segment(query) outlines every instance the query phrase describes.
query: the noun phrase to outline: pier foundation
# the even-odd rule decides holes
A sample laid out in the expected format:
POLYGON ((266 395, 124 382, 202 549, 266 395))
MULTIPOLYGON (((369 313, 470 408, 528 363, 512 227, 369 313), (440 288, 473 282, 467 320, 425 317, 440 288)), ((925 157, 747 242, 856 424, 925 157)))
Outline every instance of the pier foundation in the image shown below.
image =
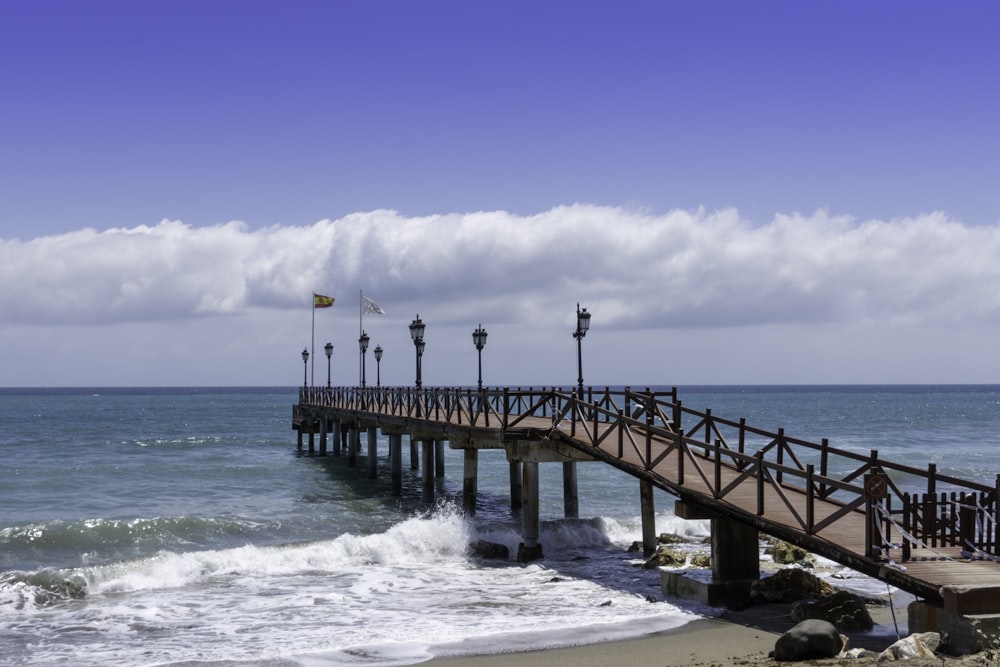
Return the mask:
POLYGON ((466 514, 475 514, 477 501, 478 485, 478 450, 472 447, 464 449, 463 492, 463 508, 466 514))
POLYGON ((520 461, 510 461, 509 466, 510 488, 510 502, 512 511, 519 511, 522 507, 522 474, 520 461))
POLYGON ((434 455, 434 440, 424 440, 419 442, 422 448, 422 466, 423 464, 422 477, 423 482, 422 489, 422 500, 426 503, 430 503, 434 501, 434 467, 433 463, 434 455))
POLYGON ((367 473, 368 479, 377 479, 377 428, 371 425, 367 430, 367 473))
POLYGON ((687 599, 694 599, 712 606, 741 607, 749 603, 751 584, 760 578, 758 530, 754 527, 683 501, 676 501, 675 506, 676 517, 687 519, 711 519, 712 581, 706 582, 689 577, 682 572, 661 571, 661 589, 666 594, 687 599))
POLYGON ((397 496, 401 495, 402 489, 402 458, 401 454, 402 448, 402 435, 398 434, 389 434, 389 440, 391 475, 391 489, 392 495, 397 496))
POLYGON ((579 506, 577 476, 577 463, 571 461, 562 463, 563 471, 563 487, 564 509, 564 517, 570 519, 574 519, 579 517, 579 506))
POLYGON ((522 471, 522 541, 518 546, 517 562, 524 563, 539 559, 543 557, 542 547, 539 543, 539 489, 538 462, 526 461, 521 463, 522 471))
POLYGON ((657 539, 655 522, 654 489, 653 485, 648 481, 644 480, 640 480, 640 498, 642 529, 642 544, 644 556, 649 557, 656 551, 657 545, 657 539))

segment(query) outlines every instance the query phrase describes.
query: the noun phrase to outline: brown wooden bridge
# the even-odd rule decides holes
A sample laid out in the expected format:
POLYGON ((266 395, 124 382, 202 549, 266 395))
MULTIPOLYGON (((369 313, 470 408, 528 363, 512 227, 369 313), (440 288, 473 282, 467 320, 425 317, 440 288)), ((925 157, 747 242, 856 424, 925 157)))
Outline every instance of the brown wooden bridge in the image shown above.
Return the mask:
MULTIPOLYGON (((452 448, 466 450, 466 500, 475 493, 474 471, 470 490, 469 462, 474 470, 479 449, 504 449, 510 462, 601 460, 639 479, 644 499, 654 486, 675 496, 683 503, 774 536, 893 585, 955 614, 1000 614, 1000 567, 998 563, 1000 475, 993 487, 940 474, 933 463, 924 468, 880 459, 876 450, 864 455, 831 447, 826 439, 816 443, 756 427, 682 405, 675 388, 670 391, 591 389, 584 395, 565 389, 351 388, 303 388, 293 412, 293 427, 299 430, 299 447, 304 433, 321 436, 321 453, 325 453, 327 432, 338 433, 370 428, 369 460, 375 427, 390 435, 394 480, 399 466, 398 434, 408 434, 412 442, 448 442, 452 448)), ((526 469, 524 477, 526 499, 538 488, 526 469)), ((425 446, 425 480, 433 457, 425 446)), ((645 546, 655 532, 644 525, 645 546)), ((537 539, 537 498, 534 532, 537 539)), ((525 523, 526 539, 533 529, 525 523)))

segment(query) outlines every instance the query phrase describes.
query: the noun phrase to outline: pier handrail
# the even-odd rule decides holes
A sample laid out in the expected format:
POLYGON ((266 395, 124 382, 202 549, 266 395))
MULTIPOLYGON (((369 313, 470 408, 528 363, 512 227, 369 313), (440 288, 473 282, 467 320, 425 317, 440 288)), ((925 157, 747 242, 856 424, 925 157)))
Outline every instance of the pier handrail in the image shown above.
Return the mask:
POLYGON ((818 443, 747 424, 745 417, 736 421, 687 407, 677 397, 677 388, 666 391, 588 388, 582 398, 574 388, 564 388, 374 387, 301 387, 297 410, 315 407, 499 429, 502 434, 524 427, 535 417, 546 418, 550 433, 625 468, 626 450, 640 462, 640 472, 650 473, 669 456, 676 456, 676 479, 665 480, 673 489, 684 488, 686 475, 696 475, 713 501, 724 502, 729 494, 753 477, 757 488, 757 516, 765 516, 765 489, 769 490, 805 534, 814 535, 850 512, 867 511, 870 520, 866 556, 892 548, 893 535, 901 541, 906 559, 913 549, 957 546, 979 555, 1000 556, 1000 474, 993 486, 938 473, 933 462, 926 469, 882 459, 874 448, 865 454, 833 447, 825 437, 818 443), (872 475, 880 475, 888 486, 885 497, 869 499, 864 483, 872 475), (819 501, 836 507, 818 522, 815 511, 819 501))

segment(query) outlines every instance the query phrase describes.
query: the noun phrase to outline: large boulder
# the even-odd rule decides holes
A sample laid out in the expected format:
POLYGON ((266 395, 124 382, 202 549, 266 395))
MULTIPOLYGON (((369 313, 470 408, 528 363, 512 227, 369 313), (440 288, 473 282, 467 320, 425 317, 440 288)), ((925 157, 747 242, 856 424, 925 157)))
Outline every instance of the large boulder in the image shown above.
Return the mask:
POLYGON ((788 568, 777 571, 774 575, 753 582, 751 586, 751 600, 755 602, 774 602, 789 603, 801 600, 815 599, 824 596, 834 594, 834 589, 830 584, 810 573, 798 568, 788 568))
POLYGON ((808 558, 809 554, 805 549, 781 540, 776 540, 764 551, 771 555, 774 562, 780 564, 791 564, 804 561, 808 558))
POLYGON ((861 597, 848 591, 838 591, 830 595, 824 596, 814 600, 801 600, 793 602, 790 611, 791 619, 796 622, 807 619, 817 619, 829 621, 841 632, 857 630, 867 631, 873 629, 874 623, 865 603, 861 597))
POLYGON ((486 559, 509 559, 509 549, 506 545, 482 540, 474 540, 467 546, 467 553, 474 557, 486 559))
POLYGON ((835 626, 829 622, 816 619, 808 619, 800 622, 777 639, 773 653, 773 658, 778 661, 798 661, 812 659, 819 659, 835 657, 843 650, 845 643, 835 626))

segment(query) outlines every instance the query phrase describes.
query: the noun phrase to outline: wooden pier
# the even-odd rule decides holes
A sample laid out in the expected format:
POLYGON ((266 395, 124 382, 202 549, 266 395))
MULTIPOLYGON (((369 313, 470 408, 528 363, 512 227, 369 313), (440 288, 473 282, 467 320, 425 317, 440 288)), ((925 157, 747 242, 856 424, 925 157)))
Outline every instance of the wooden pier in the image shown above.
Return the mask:
POLYGON ((656 548, 652 488, 658 488, 676 496, 679 517, 712 519, 714 579, 741 582, 758 576, 757 534, 760 530, 916 595, 936 612, 962 618, 994 616, 1000 627, 1000 567, 998 563, 1000 474, 993 487, 940 474, 933 463, 923 468, 881 459, 876 450, 863 455, 792 437, 781 430, 773 432, 684 406, 675 391, 588 390, 585 395, 565 389, 351 388, 303 388, 292 416, 301 449, 307 436, 311 452, 319 435, 319 454, 326 454, 331 433, 338 454, 344 445, 355 463, 362 431, 367 433, 369 475, 375 477, 377 428, 389 436, 394 494, 401 489, 402 435, 409 435, 412 467, 417 467, 417 444, 422 444, 423 491, 433 499, 433 477, 443 475, 442 443, 464 451, 464 506, 474 512, 479 449, 503 449, 511 466, 512 505, 521 507, 523 541, 518 559, 527 560, 543 556, 538 531, 538 464, 549 462, 563 463, 564 509, 567 517, 577 516, 576 464, 596 460, 637 477, 643 520, 643 544, 647 553, 656 548))

